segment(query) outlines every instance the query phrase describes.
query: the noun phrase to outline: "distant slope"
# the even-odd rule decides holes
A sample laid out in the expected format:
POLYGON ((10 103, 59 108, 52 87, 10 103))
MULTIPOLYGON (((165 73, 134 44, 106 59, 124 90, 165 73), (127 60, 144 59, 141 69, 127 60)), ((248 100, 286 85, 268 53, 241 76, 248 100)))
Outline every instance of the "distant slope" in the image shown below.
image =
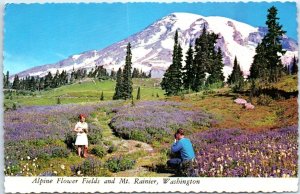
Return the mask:
MULTIPOLYGON (((261 41, 267 30, 265 27, 254 27, 244 23, 224 17, 214 16, 206 17, 199 15, 188 13, 173 13, 150 25, 142 31, 131 36, 106 48, 99 50, 88 51, 80 54, 73 55, 66 59, 53 64, 49 64, 33 68, 17 74, 21 77, 29 76, 45 76, 49 71, 53 73, 57 71, 67 70, 69 73, 73 69, 85 68, 89 70, 96 66, 103 66, 109 70, 113 69, 116 70, 124 64, 127 43, 130 42, 132 46, 132 50, 133 58, 132 57, 133 66, 142 69, 147 72, 152 71, 152 77, 162 77, 164 72, 171 63, 173 46, 174 43, 173 38, 176 30, 179 30, 179 41, 182 46, 184 51, 184 55, 190 43, 194 43, 195 39, 199 36, 204 25, 206 26, 209 32, 213 32, 219 35, 219 39, 215 47, 221 47, 223 55, 223 60, 225 64, 224 71, 226 77, 231 71, 234 58, 236 56, 245 75, 249 75, 249 69, 255 54, 255 47, 261 41)), ((282 58, 284 64, 289 63, 294 55, 298 56, 298 46, 296 41, 284 36, 283 39, 283 45, 287 52, 282 58)))

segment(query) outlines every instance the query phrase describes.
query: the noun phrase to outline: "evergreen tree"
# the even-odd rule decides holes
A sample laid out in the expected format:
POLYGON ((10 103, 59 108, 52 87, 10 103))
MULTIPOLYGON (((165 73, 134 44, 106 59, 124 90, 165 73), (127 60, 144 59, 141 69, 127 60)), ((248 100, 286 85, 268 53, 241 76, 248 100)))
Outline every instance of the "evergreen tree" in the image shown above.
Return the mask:
POLYGON ((139 72, 137 68, 135 68, 133 69, 132 78, 138 78, 139 76, 139 72))
POLYGON ((177 95, 181 92, 182 84, 182 57, 183 57, 182 53, 182 49, 179 43, 178 42, 178 31, 176 30, 174 38, 174 43, 173 56, 172 63, 166 71, 162 80, 161 85, 162 89, 166 91, 166 95, 170 96, 171 95, 177 95))
POLYGON ((116 79, 116 73, 113 68, 111 71, 110 77, 112 78, 110 79, 116 79))
POLYGON ((57 99, 57 104, 61 104, 61 101, 59 96, 57 99))
POLYGON ((18 90, 20 89, 20 83, 19 76, 16 74, 14 78, 14 79, 13 83, 12 88, 18 90))
POLYGON ((216 83, 219 82, 224 82, 224 78, 225 80, 223 73, 223 69, 224 65, 222 61, 222 52, 219 46, 217 53, 213 52, 214 54, 214 60, 211 67, 211 73, 209 77, 208 78, 207 83, 210 84, 216 83))
POLYGON ((132 64, 131 60, 132 58, 131 47, 130 43, 128 43, 127 48, 127 52, 126 57, 125 64, 123 72, 123 80, 122 87, 123 87, 122 91, 122 95, 123 99, 130 99, 132 96, 132 79, 131 72, 132 64))
POLYGON ((140 87, 138 87, 137 95, 136 99, 139 100, 140 100, 141 96, 140 98, 140 87))
POLYGON ((46 89, 50 88, 52 84, 52 80, 53 78, 51 72, 47 72, 49 73, 45 76, 44 87, 46 89))
POLYGON ((249 78, 252 79, 262 78, 262 81, 267 81, 268 77, 268 69, 267 64, 268 62, 265 56, 267 55, 266 51, 266 47, 264 43, 264 42, 260 43, 259 43, 256 48, 256 54, 255 54, 253 62, 250 68, 250 74, 249 78))
POLYGON ((3 88, 6 88, 6 77, 4 73, 3 74, 3 88))
POLYGON ((273 5, 268 11, 267 19, 266 23, 268 27, 268 32, 262 41, 265 43, 267 49, 266 58, 268 62, 267 69, 268 67, 269 73, 269 81, 272 82, 276 82, 281 75, 282 73, 282 69, 283 65, 281 61, 281 55, 285 54, 285 52, 282 47, 281 40, 282 42, 282 37, 286 32, 282 29, 282 25, 280 25, 278 21, 279 19, 277 16, 277 8, 273 5))
POLYGON ((4 88, 9 88, 10 83, 9 80, 9 71, 7 71, 6 76, 3 77, 5 77, 4 84, 4 88))
POLYGON ((100 101, 103 101, 104 99, 104 95, 103 90, 100 97, 100 101))
POLYGON ((298 72, 298 61, 295 56, 294 56, 291 66, 291 74, 297 74, 298 72))
POLYGON ((207 35, 206 28, 204 25, 202 32, 202 34, 196 39, 195 44, 195 53, 194 62, 193 71, 195 74, 195 76, 193 76, 193 79, 191 87, 192 90, 198 92, 204 83, 205 79, 205 73, 207 70, 207 64, 208 56, 208 52, 206 52, 206 49, 208 49, 208 40, 207 35))
POLYGON ((234 63, 234 64, 232 72, 229 76, 227 81, 229 85, 230 84, 231 85, 236 84, 245 78, 243 78, 243 73, 240 68, 240 66, 237 61, 237 59, 235 56, 234 63))
POLYGON ((122 74, 122 70, 120 67, 117 73, 117 77, 115 91, 113 98, 113 100, 121 99, 122 97, 122 81, 123 83, 122 76, 123 78, 122 74))
POLYGON ((29 90, 34 91, 36 90, 36 80, 34 76, 31 76, 29 82, 29 89, 28 87, 29 90))
POLYGON ((268 31, 262 40, 262 42, 257 46, 256 51, 253 62, 250 69, 250 74, 249 79, 255 79, 259 78, 263 81, 274 82, 278 81, 278 79, 282 74, 283 69, 283 65, 280 58, 285 52, 282 48, 281 40, 285 32, 282 28, 282 25, 279 24, 277 14, 277 7, 272 6, 268 11, 266 24, 268 28, 268 31))
POLYGON ((147 76, 147 78, 151 78, 152 74, 151 76, 151 70, 150 70, 147 76))
POLYGON ((191 43, 189 46, 189 48, 186 54, 186 58, 185 62, 186 64, 184 68, 182 69, 184 70, 183 75, 183 86, 185 90, 190 90, 191 88, 192 82, 194 78, 195 75, 193 69, 193 63, 194 59, 193 54, 194 54, 191 43))

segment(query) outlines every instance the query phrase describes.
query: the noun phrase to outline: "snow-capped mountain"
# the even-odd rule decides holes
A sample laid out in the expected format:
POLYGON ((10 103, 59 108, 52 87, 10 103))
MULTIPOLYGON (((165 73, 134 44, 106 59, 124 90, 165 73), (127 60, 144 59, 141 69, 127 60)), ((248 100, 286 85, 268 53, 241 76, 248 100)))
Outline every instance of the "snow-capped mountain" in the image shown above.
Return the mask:
MULTIPOLYGON (((226 77, 232 70, 234 57, 236 56, 245 75, 249 75, 249 69, 252 62, 256 46, 260 42, 267 31, 266 27, 254 27, 247 24, 223 17, 213 16, 206 17, 199 15, 187 13, 172 13, 144 29, 144 30, 101 50, 88 51, 80 54, 73 55, 66 59, 58 62, 54 64, 50 64, 32 68, 28 70, 18 73, 19 77, 32 76, 45 76, 50 70, 52 74, 58 71, 66 70, 70 72, 74 69, 84 68, 89 70, 97 66, 102 66, 109 70, 116 70, 125 64, 126 48, 128 42, 130 42, 132 47, 132 60, 133 66, 148 72, 151 70, 152 77, 162 77, 165 71, 171 63, 175 31, 178 30, 179 40, 184 52, 184 57, 190 43, 194 44, 195 40, 201 33, 204 24, 208 31, 218 34, 219 36, 216 46, 221 48, 223 55, 223 61, 225 65, 223 70, 226 77)), ((283 39, 283 45, 287 52, 282 58, 284 64, 288 64, 294 55, 298 56, 298 46, 296 41, 285 36, 283 39)))

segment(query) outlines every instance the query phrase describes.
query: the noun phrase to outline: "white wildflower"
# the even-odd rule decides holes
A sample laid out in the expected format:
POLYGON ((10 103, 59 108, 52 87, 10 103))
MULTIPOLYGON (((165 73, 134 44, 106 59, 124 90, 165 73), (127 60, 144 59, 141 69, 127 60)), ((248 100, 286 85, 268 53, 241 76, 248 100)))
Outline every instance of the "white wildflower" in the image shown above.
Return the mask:
POLYGON ((277 169, 277 173, 280 173, 280 169, 277 169))
POLYGON ((62 165, 60 166, 63 171, 65 168, 65 167, 66 166, 62 165))

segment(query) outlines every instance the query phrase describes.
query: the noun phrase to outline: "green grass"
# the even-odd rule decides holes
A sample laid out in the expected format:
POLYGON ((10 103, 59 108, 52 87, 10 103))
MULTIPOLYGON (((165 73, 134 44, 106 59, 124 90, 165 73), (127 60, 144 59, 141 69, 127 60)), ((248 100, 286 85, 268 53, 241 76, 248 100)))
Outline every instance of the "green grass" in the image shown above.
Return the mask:
MULTIPOLYGON (((4 100, 4 104, 9 107, 12 107, 12 104, 15 103, 21 106, 44 105, 53 105, 57 104, 57 98, 61 98, 60 99, 61 104, 76 103, 95 102, 99 101, 102 91, 104 95, 104 100, 112 100, 115 90, 115 86, 116 82, 112 80, 101 81, 88 79, 80 83, 79 82, 69 85, 64 86, 46 91, 36 92, 32 95, 22 96, 24 95, 13 95, 12 99, 6 98, 4 100)), ((138 86, 141 88, 141 100, 155 100, 164 98, 164 91, 160 88, 158 79, 133 79, 133 96, 135 101, 136 99, 138 86)))

